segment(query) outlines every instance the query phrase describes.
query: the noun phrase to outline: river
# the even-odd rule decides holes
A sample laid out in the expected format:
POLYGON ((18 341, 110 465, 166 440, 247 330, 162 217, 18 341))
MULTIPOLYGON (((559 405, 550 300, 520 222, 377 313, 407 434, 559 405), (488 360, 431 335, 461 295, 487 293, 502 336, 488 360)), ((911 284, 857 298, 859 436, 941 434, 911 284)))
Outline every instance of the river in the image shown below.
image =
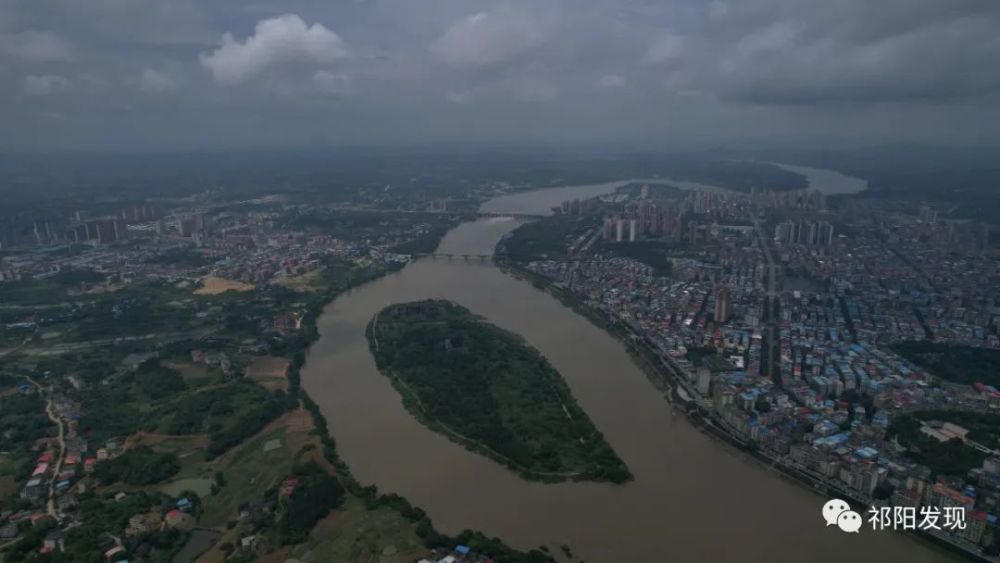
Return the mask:
MULTIPOLYGON (((913 538, 890 532, 874 532, 868 527, 853 535, 824 525, 820 510, 826 499, 693 428, 683 416, 672 416, 668 405, 618 341, 531 284, 506 275, 490 264, 425 259, 410 264, 403 270, 342 295, 327 306, 318 322, 320 335, 302 372, 302 385, 324 413, 339 452, 359 480, 402 495, 427 512, 441 531, 454 534, 465 528, 477 529, 524 550, 545 544, 557 555, 561 544, 569 544, 577 558, 592 563, 628 561, 649 562, 768 562, 953 561, 952 556, 913 538), (541 484, 527 481, 487 458, 468 451, 418 423, 403 407, 399 395, 377 370, 364 337, 365 324, 386 304, 426 298, 452 299, 501 327, 521 335, 542 353, 564 377, 578 401, 636 477, 625 485, 586 483, 541 484)), ((520 223, 514 219, 490 218, 462 224, 444 236, 439 251, 463 254, 490 254, 498 240, 520 223)), ((621 183, 614 183, 518 193, 484 203, 483 210, 543 214, 562 199, 605 194, 621 183)))

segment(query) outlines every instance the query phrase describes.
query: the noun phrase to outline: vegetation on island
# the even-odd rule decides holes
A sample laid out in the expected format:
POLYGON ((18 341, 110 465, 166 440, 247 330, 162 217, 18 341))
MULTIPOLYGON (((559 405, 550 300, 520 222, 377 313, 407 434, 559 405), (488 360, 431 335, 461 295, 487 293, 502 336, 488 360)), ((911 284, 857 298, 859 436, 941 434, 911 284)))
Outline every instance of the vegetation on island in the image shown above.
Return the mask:
POLYGON ((391 378, 409 410, 431 428, 514 469, 527 478, 551 481, 570 479, 624 482, 632 476, 573 398, 567 385, 542 355, 517 336, 488 323, 454 302, 430 300, 389 306, 377 314, 368 328, 369 341, 379 369, 391 378))

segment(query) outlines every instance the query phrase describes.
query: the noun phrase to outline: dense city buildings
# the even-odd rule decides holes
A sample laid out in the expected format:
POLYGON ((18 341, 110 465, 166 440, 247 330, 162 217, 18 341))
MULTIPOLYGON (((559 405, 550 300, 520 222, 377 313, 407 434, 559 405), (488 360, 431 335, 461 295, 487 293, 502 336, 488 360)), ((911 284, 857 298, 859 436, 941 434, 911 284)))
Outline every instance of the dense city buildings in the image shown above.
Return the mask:
POLYGON ((1000 353, 1000 263, 985 248, 988 228, 969 222, 942 222, 928 205, 906 208, 881 203, 862 209, 849 205, 827 210, 825 198, 806 193, 669 193, 653 199, 648 186, 624 191, 630 196, 595 199, 590 228, 583 222, 571 248, 587 248, 561 260, 513 260, 521 269, 571 293, 583 306, 600 311, 656 354, 675 383, 680 400, 707 418, 720 431, 794 475, 866 506, 962 507, 965 520, 960 528, 932 532, 975 553, 997 553, 997 517, 1000 513, 1000 449, 992 422, 968 423, 1000 407, 997 373, 969 364, 960 377, 927 368, 938 347, 958 345, 969 358, 1000 353), (666 259, 670 275, 662 275, 649 265, 666 259), (622 235, 622 224, 637 224, 637 237, 622 235), (589 237, 604 241, 596 246, 577 243, 589 237), (779 275, 769 276, 772 259, 779 275))

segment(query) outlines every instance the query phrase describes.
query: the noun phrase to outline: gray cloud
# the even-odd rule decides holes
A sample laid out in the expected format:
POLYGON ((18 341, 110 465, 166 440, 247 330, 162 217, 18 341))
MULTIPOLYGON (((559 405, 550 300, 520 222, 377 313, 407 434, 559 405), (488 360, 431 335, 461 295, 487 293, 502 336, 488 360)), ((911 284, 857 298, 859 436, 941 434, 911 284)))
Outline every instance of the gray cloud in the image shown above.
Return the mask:
POLYGON ((467 103, 472 100, 472 93, 466 90, 461 91, 454 91, 446 93, 446 98, 449 102, 457 104, 463 104, 467 103))
POLYGON ((320 92, 328 94, 344 94, 350 91, 352 81, 350 77, 345 74, 332 72, 325 70, 321 70, 314 73, 312 80, 320 92))
POLYGON ((664 32, 655 39, 649 46, 643 58, 643 62, 653 65, 664 65, 675 64, 681 61, 685 55, 685 39, 682 37, 670 32, 664 32))
POLYGON ((317 143, 507 142, 605 139, 636 143, 709 143, 812 138, 1000 143, 1000 2, 989 0, 571 0, 371 0, 366 2, 195 0, 36 0, 12 4, 0 14, 0 119, 19 135, 0 133, 0 146, 72 144, 129 147, 143 141, 172 146, 291 143, 304 138, 317 143))
MULTIPOLYGON (((209 23, 210 13, 204 0, 172 0, 165 2, 158 0, 90 0, 83 2, 72 0, 34 0, 30 2, 11 3, 4 8, 6 20, 0 17, 0 27, 10 28, 58 30, 62 35, 73 38, 75 44, 112 49, 127 44, 134 46, 171 46, 205 43, 217 38, 209 23)), ((221 8, 226 3, 222 0, 217 3, 221 8)))
POLYGON ((70 81, 63 76, 55 75, 29 75, 24 78, 22 87, 25 95, 32 96, 48 96, 68 89, 70 85, 70 81))
POLYGON ((73 59, 73 50, 70 44, 62 38, 47 31, 27 30, 13 33, 0 33, 0 61, 5 59, 23 63, 41 63, 57 61, 67 61, 73 59))
POLYGON ((599 85, 604 88, 613 89, 625 87, 626 83, 625 78, 620 75, 614 74, 608 74, 601 77, 599 81, 599 85))
POLYGON ((431 46, 431 52, 446 63, 460 69, 485 69, 509 63, 528 54, 543 41, 544 32, 539 22, 528 15, 507 10, 493 12, 483 11, 462 18, 449 26, 447 30, 431 46))
POLYGON ((862 1, 823 3, 777 1, 726 3, 715 0, 703 27, 692 34, 692 48, 685 54, 678 84, 712 91, 722 99, 768 104, 801 104, 895 102, 918 100, 944 100, 972 96, 995 96, 1000 90, 1000 67, 990 62, 1000 60, 1000 36, 995 32, 1000 22, 1000 3, 979 1, 930 2, 923 0, 882 0, 876 6, 862 1))
POLYGON ((144 92, 155 93, 161 93, 172 92, 176 90, 178 86, 176 78, 167 72, 151 69, 144 69, 140 75, 138 81, 138 88, 144 92))

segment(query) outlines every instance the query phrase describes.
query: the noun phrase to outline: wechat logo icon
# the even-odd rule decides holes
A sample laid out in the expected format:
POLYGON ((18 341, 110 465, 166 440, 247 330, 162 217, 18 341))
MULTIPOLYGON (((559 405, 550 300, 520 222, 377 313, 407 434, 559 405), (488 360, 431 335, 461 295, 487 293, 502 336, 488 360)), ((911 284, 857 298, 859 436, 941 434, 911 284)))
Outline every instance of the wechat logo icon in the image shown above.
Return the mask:
POLYGON ((839 499, 831 499, 822 507, 822 514, 827 526, 834 525, 838 526, 843 532, 852 533, 858 533, 862 525, 863 521, 860 514, 850 509, 850 505, 846 501, 839 499))

